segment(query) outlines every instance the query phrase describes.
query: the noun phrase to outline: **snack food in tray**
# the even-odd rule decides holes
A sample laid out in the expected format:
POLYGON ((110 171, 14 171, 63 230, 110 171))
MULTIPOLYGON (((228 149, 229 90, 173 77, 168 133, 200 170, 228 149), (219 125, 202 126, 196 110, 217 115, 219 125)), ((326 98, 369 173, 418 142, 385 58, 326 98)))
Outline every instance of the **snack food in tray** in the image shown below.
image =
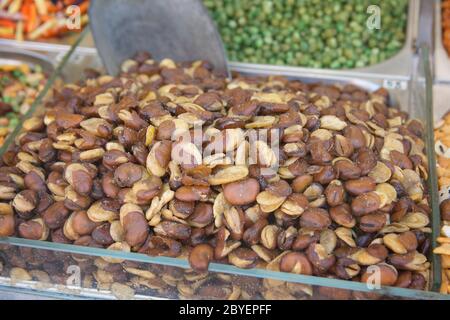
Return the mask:
MULTIPOLYGON (((205 272, 212 261, 231 264, 241 268, 257 268, 355 281, 369 282, 372 271, 378 272, 380 285, 419 289, 427 289, 430 264, 426 257, 429 250, 430 216, 429 197, 425 182, 428 177, 423 124, 402 111, 389 106, 388 92, 382 89, 369 93, 353 85, 338 86, 306 83, 281 77, 235 77, 232 81, 216 74, 207 62, 176 63, 168 58, 156 63, 148 54, 141 53, 123 63, 121 74, 116 78, 91 72, 85 82, 65 86, 47 102, 45 117, 34 116, 23 123, 24 132, 16 137, 16 144, 2 156, 3 165, 0 169, 0 235, 59 242, 153 255, 187 258, 195 272, 205 272)), ((286 283, 271 283, 261 287, 263 297, 287 296, 298 297, 286 283)))
POLYGON ((72 20, 80 22, 80 28, 88 22, 87 9, 89 4, 89 0, 0 0, 0 37, 21 40, 41 40, 50 38, 61 37, 69 31, 80 31, 73 28, 69 25, 72 20), (77 6, 76 8, 71 6, 77 6))
POLYGON ((20 120, 20 119, 29 109, 31 105, 45 85, 47 77, 39 65, 31 66, 25 64, 20 65, 0 65, 0 145, 2 145, 8 133, 12 131, 20 120))

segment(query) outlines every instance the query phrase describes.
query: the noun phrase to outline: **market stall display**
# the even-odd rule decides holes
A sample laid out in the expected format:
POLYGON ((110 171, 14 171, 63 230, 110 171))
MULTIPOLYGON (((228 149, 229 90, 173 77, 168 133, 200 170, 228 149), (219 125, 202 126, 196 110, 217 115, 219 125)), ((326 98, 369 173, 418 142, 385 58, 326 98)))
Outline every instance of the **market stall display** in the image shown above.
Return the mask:
POLYGON ((392 57, 402 49, 406 38, 406 29, 408 1, 375 1, 361 0, 341 1, 311 0, 296 1, 292 0, 274 1, 256 0, 246 1, 224 0, 203 0, 204 4, 208 8, 220 31, 230 60, 235 61, 265 64, 299 66, 318 68, 347 69, 363 67, 376 64, 392 57), (380 11, 381 25, 379 29, 368 27, 368 20, 375 11, 366 11, 371 6, 377 6, 380 11))
POLYGON ((31 105, 45 85, 47 78, 40 65, 31 66, 26 64, 18 65, 0 65, 0 145, 2 145, 6 136, 16 127, 21 118, 29 109, 31 105))
POLYGON ((69 30, 67 21, 75 11, 68 9, 71 5, 76 5, 78 9, 79 14, 80 27, 84 27, 88 20, 87 12, 89 0, 58 0, 54 1, 46 0, 0 0, 0 37, 4 38, 20 40, 43 40, 61 37, 72 31, 78 30, 69 30))

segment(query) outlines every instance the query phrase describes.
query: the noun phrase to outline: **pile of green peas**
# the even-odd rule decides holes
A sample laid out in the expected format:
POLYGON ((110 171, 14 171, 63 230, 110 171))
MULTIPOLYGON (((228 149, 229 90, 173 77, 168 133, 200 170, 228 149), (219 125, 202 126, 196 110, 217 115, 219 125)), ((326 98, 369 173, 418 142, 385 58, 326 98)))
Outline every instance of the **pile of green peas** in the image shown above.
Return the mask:
POLYGON ((302 66, 316 68, 346 69, 369 66, 386 60, 396 54, 405 44, 408 0, 240 0, 203 0, 218 28, 223 40, 230 61, 279 65, 302 66), (374 13, 367 13, 367 8, 372 5, 380 6, 380 29, 367 27, 367 21, 374 13))

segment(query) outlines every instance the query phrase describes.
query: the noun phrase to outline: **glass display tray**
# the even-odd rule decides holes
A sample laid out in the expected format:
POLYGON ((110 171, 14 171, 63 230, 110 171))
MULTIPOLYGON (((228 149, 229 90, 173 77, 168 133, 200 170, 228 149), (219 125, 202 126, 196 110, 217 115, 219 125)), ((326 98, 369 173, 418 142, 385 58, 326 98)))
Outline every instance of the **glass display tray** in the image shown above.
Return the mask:
MULTIPOLYGON (((301 275, 258 269, 241 269, 230 265, 211 263, 207 273, 197 274, 191 270, 186 258, 154 257, 136 253, 127 253, 102 249, 9 237, 0 239, 0 259, 4 264, 0 274, 0 290, 13 290, 55 297, 72 298, 86 298, 189 299, 218 299, 235 298, 239 294, 241 298, 249 298, 344 299, 450 299, 450 296, 438 294, 441 273, 439 257, 429 255, 432 265, 428 291, 415 290, 392 287, 372 288, 363 283, 335 279, 301 275), (134 291, 129 289, 135 285, 134 291)), ((412 117, 422 119, 426 126, 426 145, 433 146, 433 120, 431 82, 428 48, 423 47, 414 64, 416 71, 408 81, 407 88, 395 88, 389 90, 392 101, 402 109, 409 112, 412 117)), ((278 74, 308 82, 327 82, 352 83, 373 91, 382 85, 383 80, 378 78, 371 79, 369 75, 364 79, 355 80, 353 74, 335 76, 300 73, 294 68, 272 68, 268 70, 252 65, 232 66, 232 70, 248 74, 278 74)), ((40 96, 44 96, 58 75, 62 75, 67 82, 79 80, 84 68, 101 68, 100 59, 92 53, 76 49, 86 31, 72 47, 67 47, 60 53, 65 54, 40 96)), ((430 202, 433 210, 432 223, 432 249, 436 246, 435 238, 439 233, 439 213, 434 148, 430 146, 427 150, 429 169, 428 187, 431 194, 430 202)), ((19 126, 0 150, 0 154, 4 152, 20 130, 19 126)), ((40 109, 41 102, 38 98, 30 110, 29 116, 40 109)))

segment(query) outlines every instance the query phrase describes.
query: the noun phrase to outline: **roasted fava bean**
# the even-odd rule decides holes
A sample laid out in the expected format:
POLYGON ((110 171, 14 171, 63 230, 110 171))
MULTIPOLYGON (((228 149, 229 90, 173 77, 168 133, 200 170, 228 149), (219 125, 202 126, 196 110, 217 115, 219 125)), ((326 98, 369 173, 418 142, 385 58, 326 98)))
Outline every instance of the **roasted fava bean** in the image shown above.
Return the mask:
POLYGON ((307 275, 312 275, 312 268, 311 264, 305 255, 301 253, 297 252, 290 252, 282 257, 280 261, 280 271, 284 272, 288 272, 307 275))
POLYGON ((311 208, 313 209, 308 209, 301 215, 300 220, 300 225, 305 228, 309 228, 315 230, 322 230, 330 226, 331 222, 331 220, 327 211, 323 209, 317 208, 311 208))
POLYGON ((51 229, 56 229, 61 227, 64 225, 65 221, 69 214, 69 210, 64 206, 64 202, 60 201, 56 202, 50 206, 42 213, 42 217, 45 224, 51 229))
POLYGON ((359 216, 365 215, 373 212, 379 209, 381 204, 381 199, 376 192, 369 192, 369 193, 365 193, 360 195, 353 199, 352 203, 351 204, 352 211, 354 215, 359 216))
POLYGON ((333 180, 327 187, 324 192, 327 202, 330 207, 334 207, 340 205, 344 202, 345 196, 345 192, 344 188, 342 184, 339 180, 333 180))
POLYGON ((330 208, 330 216, 332 220, 336 223, 340 225, 348 228, 352 228, 356 225, 356 221, 351 212, 351 210, 350 206, 346 203, 344 203, 344 204, 336 206, 332 208, 330 208))
POLYGON ((28 239, 37 240, 46 240, 49 234, 49 230, 41 218, 36 218, 38 219, 35 219, 23 222, 18 226, 19 235, 24 238, 28 239))
POLYGON ((124 237, 126 242, 132 247, 142 245, 146 239, 149 233, 149 228, 147 220, 145 218, 143 210, 138 206, 131 204, 124 204, 120 210, 120 220, 122 227, 124 231, 124 237))
POLYGON ((368 177, 362 177, 362 178, 351 180, 345 181, 344 186, 346 191, 353 196, 357 196, 373 191, 375 191, 376 187, 375 181, 372 178, 368 177))
POLYGON ((207 244, 199 244, 192 249, 189 255, 189 262, 191 266, 194 270, 201 271, 206 271, 208 268, 210 262, 212 261, 214 254, 213 248, 209 245, 207 244))
POLYGON ((4 237, 11 236, 14 234, 15 228, 15 219, 13 214, 11 211, 11 214, 6 214, 0 213, 0 236, 4 237))

